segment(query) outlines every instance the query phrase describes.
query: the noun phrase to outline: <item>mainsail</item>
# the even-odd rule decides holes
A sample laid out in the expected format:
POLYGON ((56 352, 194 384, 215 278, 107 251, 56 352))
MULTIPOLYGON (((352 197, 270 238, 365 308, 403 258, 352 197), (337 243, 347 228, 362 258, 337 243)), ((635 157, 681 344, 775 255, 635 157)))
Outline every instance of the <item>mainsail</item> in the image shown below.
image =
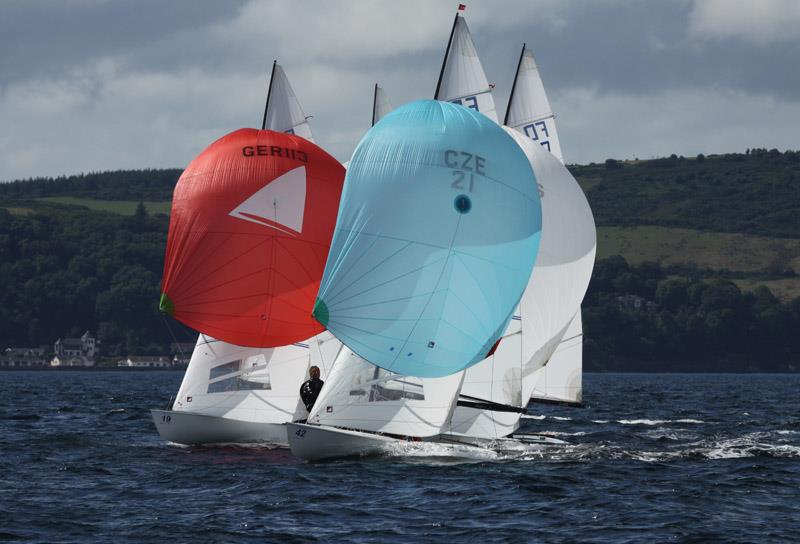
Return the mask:
POLYGON ((462 372, 438 378, 420 378, 401 375, 376 367, 344 347, 335 362, 322 391, 308 419, 310 423, 354 429, 362 431, 389 433, 404 436, 426 437, 438 435, 449 420, 463 376, 462 372))
POLYGON ((582 342, 583 336, 581 318, 582 313, 578 312, 571 321, 563 336, 546 363, 538 368, 536 362, 530 365, 531 372, 526 376, 526 381, 533 386, 531 399, 540 402, 562 404, 580 404, 582 400, 582 342))
POLYGON ((287 345, 310 338, 325 329, 310 316, 328 252, 344 177, 344 169, 334 158, 312 143, 295 136, 269 131, 240 129, 214 142, 185 169, 174 191, 162 287, 161 309, 194 329, 238 346, 267 347, 287 345))
POLYGON ((306 116, 294 92, 282 67, 274 60, 268 91, 264 115, 262 123, 262 129, 293 134, 313 142, 313 136, 306 116))
POLYGON ((483 359, 507 325, 527 281, 536 256, 540 234, 540 202, 531 166, 519 147, 497 125, 469 110, 442 102, 420 100, 397 109, 369 131, 356 148, 347 175, 337 225, 313 315, 356 354, 386 370, 416 377, 438 377, 455 373, 483 359))
POLYGON ((373 126, 390 112, 392 111, 393 107, 385 91, 376 82, 374 89, 372 124, 373 126))
POLYGON ((555 122, 555 116, 550 107, 533 53, 523 45, 505 117, 503 124, 519 131, 551 152, 563 163, 564 161, 555 122))
POLYGON ((489 83, 482 66, 465 19, 456 13, 434 96, 436 100, 452 102, 482 113, 494 122, 498 122, 495 104, 492 94, 492 87, 489 83))
POLYGON ((282 423, 304 416, 305 412, 298 395, 299 384, 304 380, 309 360, 309 344, 300 343, 280 348, 246 348, 229 344, 201 334, 198 339, 195 349, 173 406, 174 410, 260 423, 282 423))

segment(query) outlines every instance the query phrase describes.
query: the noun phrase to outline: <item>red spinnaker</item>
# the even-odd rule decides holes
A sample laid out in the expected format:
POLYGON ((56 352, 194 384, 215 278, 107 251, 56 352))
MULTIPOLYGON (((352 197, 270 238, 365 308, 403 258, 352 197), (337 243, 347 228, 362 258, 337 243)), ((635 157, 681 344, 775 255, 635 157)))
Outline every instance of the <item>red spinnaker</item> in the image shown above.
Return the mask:
POLYGON ((254 347, 272 347, 290 344, 314 336, 324 329, 311 315, 332 239, 345 173, 338 161, 313 143, 293 135, 254 129, 240 129, 217 140, 195 158, 182 174, 174 191, 162 286, 161 309, 196 330, 233 344, 254 347))

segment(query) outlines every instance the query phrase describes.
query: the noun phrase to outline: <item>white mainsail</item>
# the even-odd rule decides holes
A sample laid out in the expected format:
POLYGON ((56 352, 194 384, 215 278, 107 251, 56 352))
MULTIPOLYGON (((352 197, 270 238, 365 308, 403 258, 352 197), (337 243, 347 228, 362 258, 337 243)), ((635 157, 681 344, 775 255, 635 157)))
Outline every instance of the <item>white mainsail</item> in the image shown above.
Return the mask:
POLYGON ((419 378, 400 375, 376 367, 346 348, 342 348, 308 419, 309 423, 346 428, 361 431, 386 433, 404 436, 427 437, 438 435, 449 420, 463 376, 462 372, 439 378, 419 378))
POLYGON ((437 100, 453 102, 480 112, 496 122, 498 121, 492 90, 482 66, 465 19, 456 14, 434 97, 437 100))
POLYGON ((504 125, 514 128, 550 151, 563 163, 563 156, 555 122, 555 116, 551 109, 533 53, 524 44, 521 53, 504 121, 504 125))
POLYGON ((305 416, 305 411, 298 394, 300 385, 305 379, 309 363, 309 344, 302 343, 276 348, 245 348, 226 343, 200 334, 173 407, 174 411, 192 413, 258 423, 282 423, 305 416))
POLYGON ((543 402, 578 404, 582 403, 582 330, 581 315, 579 311, 573 319, 549 360, 542 366, 534 370, 525 378, 533 387, 531 398, 543 402))
POLYGON ((274 60, 262 125, 262 128, 296 135, 313 142, 313 137, 308 120, 294 92, 282 67, 274 60))
POLYGON ((376 82, 374 89, 372 123, 372 127, 381 119, 390 112, 392 111, 393 107, 385 91, 376 82))

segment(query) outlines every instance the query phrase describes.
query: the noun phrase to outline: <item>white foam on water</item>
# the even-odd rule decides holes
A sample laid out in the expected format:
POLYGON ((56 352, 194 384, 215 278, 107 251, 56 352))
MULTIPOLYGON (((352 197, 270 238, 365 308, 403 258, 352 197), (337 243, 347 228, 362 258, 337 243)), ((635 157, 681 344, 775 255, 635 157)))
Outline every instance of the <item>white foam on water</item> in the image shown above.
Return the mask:
POLYGON ((544 415, 523 415, 522 414, 521 419, 543 420, 547 417, 544 415))
POLYGON ((552 416, 551 417, 552 419, 560 421, 572 421, 572 418, 568 417, 552 416))
POLYGON ((451 461, 472 461, 477 462, 498 459, 498 453, 491 449, 459 444, 447 444, 432 442, 411 442, 398 440, 390 442, 381 448, 386 455, 407 458, 439 459, 451 461))
POLYGON ((592 420, 593 423, 600 424, 605 424, 609 423, 609 420, 592 420))
POLYGON ((653 420, 649 419, 622 419, 615 422, 625 425, 651 425, 649 426, 662 425, 672 423, 697 424, 703 424, 703 421, 694 419, 679 419, 675 420, 663 419, 657 419, 653 420))
POLYGON ((540 435, 553 437, 560 436, 583 436, 587 434, 586 432, 566 432, 548 431, 536 432, 540 435))

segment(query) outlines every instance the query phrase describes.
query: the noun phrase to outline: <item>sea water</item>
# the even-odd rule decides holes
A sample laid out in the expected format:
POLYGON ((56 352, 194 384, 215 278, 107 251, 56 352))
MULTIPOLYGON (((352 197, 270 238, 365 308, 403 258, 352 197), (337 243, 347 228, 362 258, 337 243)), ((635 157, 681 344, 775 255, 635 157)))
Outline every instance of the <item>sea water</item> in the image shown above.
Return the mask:
POLYGON ((800 375, 689 375, 589 374, 585 376, 585 409, 531 405, 521 431, 562 439, 565 444, 544 448, 520 444, 495 451, 422 444, 406 444, 384 456, 311 464, 293 458, 288 449, 253 446, 179 447, 161 441, 150 419, 149 408, 163 408, 179 386, 180 372, 25 372, 0 372, 0 540, 47 542, 509 542, 777 542, 800 541, 800 375))

